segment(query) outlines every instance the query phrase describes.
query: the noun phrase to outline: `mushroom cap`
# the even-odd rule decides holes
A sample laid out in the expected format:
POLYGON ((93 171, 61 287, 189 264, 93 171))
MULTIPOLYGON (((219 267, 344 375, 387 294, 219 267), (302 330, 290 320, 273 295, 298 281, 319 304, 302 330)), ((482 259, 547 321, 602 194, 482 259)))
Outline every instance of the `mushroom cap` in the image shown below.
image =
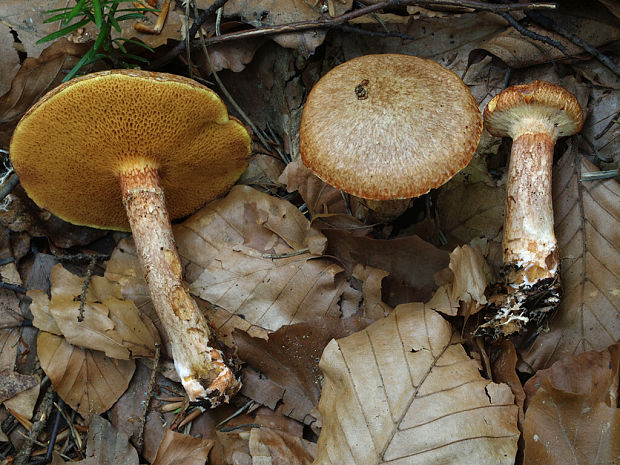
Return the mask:
POLYGON ((212 90, 192 80, 175 75, 134 70, 114 70, 90 74, 70 81, 50 91, 24 115, 13 134, 10 150, 11 161, 26 192, 39 206, 72 223, 108 229, 130 230, 122 200, 118 174, 140 167, 157 168, 165 195, 168 211, 172 219, 186 216, 229 189, 247 167, 251 150, 251 138, 244 126, 229 114, 223 102, 212 90))
POLYGON ((443 184, 468 164, 477 146, 482 128, 481 115, 476 101, 467 87, 457 75, 431 60, 400 54, 363 55, 335 67, 319 80, 310 92, 303 112, 300 130, 300 152, 304 164, 327 183, 358 197, 379 200, 417 197, 443 184))
POLYGON ((579 132, 583 124, 583 111, 574 95, 559 85, 544 81, 536 81, 531 84, 511 86, 490 100, 484 112, 484 124, 488 132, 497 137, 510 137, 514 139, 524 134, 546 133, 555 141, 560 137, 569 136, 579 132))

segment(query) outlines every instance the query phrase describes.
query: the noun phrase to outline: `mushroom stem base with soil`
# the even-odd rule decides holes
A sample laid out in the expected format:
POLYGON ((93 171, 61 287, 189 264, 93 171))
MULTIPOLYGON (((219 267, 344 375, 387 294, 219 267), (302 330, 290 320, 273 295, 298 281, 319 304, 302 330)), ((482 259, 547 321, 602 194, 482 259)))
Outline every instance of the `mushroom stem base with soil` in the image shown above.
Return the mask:
POLYGON ((531 321, 541 324, 559 303, 561 291, 559 276, 559 260, 557 242, 554 232, 554 223, 551 186, 552 164, 555 141, 546 133, 522 134, 513 140, 507 185, 506 214, 504 224, 503 249, 504 253, 504 282, 489 300, 490 306, 494 312, 493 318, 479 328, 480 332, 494 336, 517 333, 531 321))
POLYGON ((175 367, 190 400, 208 399, 213 405, 226 400, 240 387, 229 367, 224 364, 221 352, 209 347, 210 331, 207 322, 182 280, 182 268, 172 231, 157 168, 139 163, 121 170, 119 178, 122 195, 137 251, 154 306, 170 340, 175 367))

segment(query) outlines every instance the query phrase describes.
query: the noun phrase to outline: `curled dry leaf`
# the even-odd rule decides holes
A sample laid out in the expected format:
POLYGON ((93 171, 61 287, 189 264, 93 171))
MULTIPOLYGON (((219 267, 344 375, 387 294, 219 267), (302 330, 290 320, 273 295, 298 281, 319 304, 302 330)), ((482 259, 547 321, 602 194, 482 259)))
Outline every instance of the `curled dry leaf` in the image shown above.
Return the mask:
POLYGON ((10 89, 11 81, 19 69, 20 62, 18 52, 14 45, 14 40, 11 34, 11 30, 5 23, 0 23, 0 69, 4 70, 0 77, 0 95, 2 95, 10 89))
MULTIPOLYGON (((549 62, 555 60, 566 58, 563 52, 552 46, 525 36, 510 26, 504 32, 493 38, 470 54, 470 62, 478 61, 486 52, 497 57, 512 68, 522 68, 549 62)), ((584 17, 569 16, 556 13, 545 13, 547 17, 551 18, 554 22, 596 48, 620 38, 620 29, 609 24, 584 17)), ((542 37, 547 37, 560 43, 568 50, 571 56, 583 54, 584 50, 560 35, 537 25, 530 24, 526 28, 542 37)))
POLYGON ((524 424, 525 464, 556 465, 569 463, 582 464, 607 464, 616 463, 620 454, 620 409, 618 405, 618 387, 620 371, 620 342, 601 352, 591 351, 556 362, 551 368, 540 371, 526 383, 525 388, 528 395, 528 405, 524 424))
POLYGON ((135 362, 131 360, 114 360, 107 357, 101 352, 82 349, 69 344, 61 337, 42 331, 37 338, 37 350, 42 369, 50 379, 55 390, 67 404, 85 418, 93 414, 99 414, 105 412, 114 404, 127 388, 135 369, 135 362))
POLYGON ((299 160, 295 160, 287 165, 279 179, 281 183, 285 184, 288 192, 298 191, 305 203, 312 217, 318 214, 323 214, 346 213, 345 197, 340 190, 327 184, 319 178, 299 160))
POLYGON ((93 415, 90 421, 86 445, 86 458, 77 462, 72 462, 78 465, 139 465, 139 459, 136 451, 129 443, 129 439, 127 435, 121 431, 116 430, 109 422, 98 415, 93 415))
MULTIPOLYGON (((40 58, 27 58, 22 65, 12 82, 10 91, 0 97, 0 142, 3 146, 8 147, 12 133, 21 116, 46 92, 60 83, 64 76, 63 70, 71 69, 88 49, 90 44, 76 44, 62 38, 53 43, 42 52, 40 58)), ((23 10, 23 4, 18 7, 23 10)))
MULTIPOLYGON (((266 378, 281 388, 282 413, 308 425, 316 419, 310 414, 317 405, 321 391, 321 374, 318 364, 324 348, 332 338, 343 337, 360 330, 369 324, 371 320, 353 317, 348 319, 319 318, 307 323, 285 326, 270 335, 268 341, 251 337, 243 331, 235 331, 234 335, 239 357, 253 368, 261 373, 261 378, 266 378)), ((252 392, 243 387, 241 393, 253 398, 252 392)))
POLYGON ((315 464, 362 465, 390 464, 409 465, 446 463, 455 464, 513 464, 517 448, 517 409, 511 389, 503 384, 495 384, 479 376, 479 364, 468 357, 463 347, 452 341, 452 328, 440 315, 421 304, 414 303, 399 306, 386 318, 376 322, 364 330, 343 339, 331 341, 324 351, 320 366, 326 376, 319 407, 322 416, 323 428, 318 442, 319 450, 315 464))
MULTIPOLYGON (((318 257, 305 250, 322 250, 326 239, 319 233, 311 229, 308 220, 289 202, 268 195, 246 186, 235 186, 225 198, 210 204, 176 227, 175 234, 180 254, 185 264, 185 276, 193 294, 220 307, 227 315, 217 317, 217 327, 231 331, 235 326, 249 332, 253 326, 274 331, 284 325, 303 321, 320 316, 340 316, 339 300, 347 285, 342 269, 330 260, 318 257)), ((141 307, 145 302, 146 293, 133 245, 121 242, 113 254, 106 271, 106 277, 121 284, 125 296, 138 299, 136 303, 141 307)))
POLYGON ((282 464, 293 465, 311 465, 316 455, 317 448, 316 444, 294 436, 287 433, 269 428, 262 427, 250 429, 249 444, 250 454, 253 460, 253 464, 260 465, 282 464))
POLYGON ((452 289, 452 298, 465 304, 475 303, 478 309, 488 302, 485 296, 485 291, 492 278, 491 271, 483 256, 478 249, 467 245, 454 249, 450 256, 450 268, 454 275, 454 279, 452 289))
POLYGON ((550 331, 537 338, 532 345, 520 351, 522 358, 535 371, 549 366, 567 356, 592 350, 602 350, 620 339, 620 321, 617 316, 620 311, 620 187, 616 180, 580 181, 583 174, 598 171, 589 161, 571 149, 560 160, 553 173, 553 192, 555 227, 561 258, 561 278, 564 291, 559 308, 549 321, 550 331))
POLYGON ((196 438, 188 435, 175 432, 167 429, 162 441, 158 449, 156 457, 152 465, 204 465, 207 459, 209 452, 213 446, 213 441, 208 439, 196 438))
POLYGON ((111 358, 126 359, 132 357, 152 357, 155 352, 155 344, 159 342, 158 333, 150 319, 142 314, 131 300, 123 299, 119 285, 99 276, 93 276, 86 297, 86 302, 84 306, 83 320, 79 322, 80 310, 80 302, 84 279, 71 273, 58 264, 51 271, 51 300, 47 304, 45 294, 32 292, 34 306, 33 313, 35 317, 33 324, 41 324, 40 329, 63 335, 70 344, 89 349, 101 351, 111 358), (49 308, 49 314, 53 319, 57 328, 46 318, 45 307, 49 308))

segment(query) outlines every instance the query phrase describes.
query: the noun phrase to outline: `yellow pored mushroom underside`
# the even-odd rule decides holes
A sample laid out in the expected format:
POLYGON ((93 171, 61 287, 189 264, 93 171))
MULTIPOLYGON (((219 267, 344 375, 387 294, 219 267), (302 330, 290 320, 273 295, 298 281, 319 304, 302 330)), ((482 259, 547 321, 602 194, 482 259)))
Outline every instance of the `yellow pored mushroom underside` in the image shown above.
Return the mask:
POLYGON ((92 74, 70 81, 47 94, 21 120, 14 133, 11 144, 11 160, 25 190, 39 206, 72 223, 110 229, 128 230, 129 226, 119 187, 119 173, 144 166, 157 169, 165 195, 170 218, 184 217, 228 190, 247 167, 251 146, 251 139, 245 127, 229 115, 224 104, 213 91, 189 79, 178 76, 134 70, 119 70, 92 74))

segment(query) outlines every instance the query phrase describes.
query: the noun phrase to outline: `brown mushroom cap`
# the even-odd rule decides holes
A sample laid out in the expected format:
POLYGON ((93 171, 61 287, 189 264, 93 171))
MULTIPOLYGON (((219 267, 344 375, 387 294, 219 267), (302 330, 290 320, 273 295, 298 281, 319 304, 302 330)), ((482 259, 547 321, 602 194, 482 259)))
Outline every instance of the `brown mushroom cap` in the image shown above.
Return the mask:
POLYGON ((13 135, 10 149, 11 161, 26 192, 39 206, 72 223, 110 229, 128 230, 129 226, 119 187, 119 173, 135 167, 147 166, 158 170, 170 217, 174 219, 187 215, 230 188, 247 167, 252 142, 245 127, 229 115, 221 99, 211 90, 189 79, 169 74, 132 70, 117 70, 91 74, 68 82, 49 92, 22 118, 13 135))
POLYGON ((329 71, 311 90, 303 113, 300 131, 300 150, 303 162, 324 181, 351 194, 362 198, 380 200, 417 197, 443 184, 468 164, 477 146, 482 128, 481 116, 477 103, 466 86, 457 75, 433 61, 408 55, 384 54, 363 56, 343 63, 329 71))
POLYGON ((497 137, 510 137, 514 139, 524 134, 547 133, 554 141, 561 137, 568 136, 579 132, 583 124, 583 112, 577 100, 569 91, 558 85, 544 81, 536 81, 532 84, 511 86, 496 96, 488 103, 484 113, 484 124, 488 132, 497 137))

